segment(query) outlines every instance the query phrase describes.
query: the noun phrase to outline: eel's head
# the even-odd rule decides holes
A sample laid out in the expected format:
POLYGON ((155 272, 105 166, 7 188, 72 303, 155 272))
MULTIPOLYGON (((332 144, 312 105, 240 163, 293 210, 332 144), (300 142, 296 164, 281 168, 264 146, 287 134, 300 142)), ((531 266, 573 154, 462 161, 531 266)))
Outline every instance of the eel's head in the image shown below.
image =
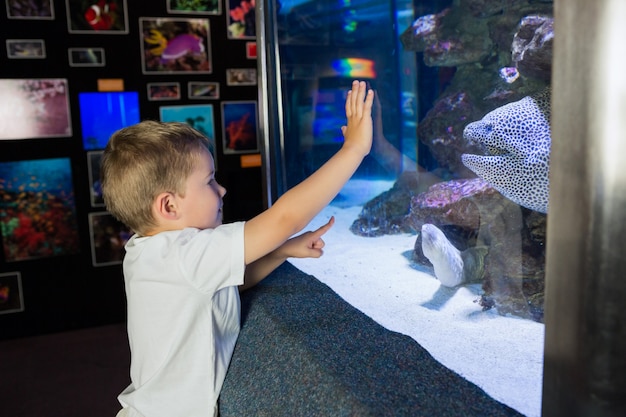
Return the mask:
POLYGON ((526 97, 516 102, 510 103, 496 109, 486 115, 480 120, 468 124, 464 130, 464 138, 478 147, 483 154, 463 154, 461 158, 464 165, 486 181, 506 197, 518 204, 537 211, 547 212, 548 194, 549 153, 551 141, 549 115, 549 90, 547 96, 526 97))
POLYGON ((524 141, 523 126, 516 125, 510 116, 515 114, 511 109, 513 102, 487 114, 482 119, 468 124, 465 128, 463 134, 464 138, 482 153, 480 154, 462 154, 462 163, 479 176, 496 187, 504 181, 504 177, 510 173, 519 172, 523 165, 529 151, 524 141))

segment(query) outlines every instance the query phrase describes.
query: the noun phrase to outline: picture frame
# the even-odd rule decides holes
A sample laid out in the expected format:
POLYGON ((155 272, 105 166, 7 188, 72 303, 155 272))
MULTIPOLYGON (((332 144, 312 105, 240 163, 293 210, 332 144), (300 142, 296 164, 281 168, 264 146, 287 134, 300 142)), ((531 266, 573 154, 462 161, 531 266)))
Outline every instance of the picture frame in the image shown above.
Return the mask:
POLYGON ((6 39, 7 57, 10 59, 42 59, 46 58, 45 40, 41 39, 6 39))
POLYGON ((105 205, 103 198, 100 180, 100 170, 103 150, 98 151, 87 151, 88 174, 90 193, 90 201, 92 207, 104 207, 105 205))
POLYGON ((147 93, 149 101, 157 101, 176 100, 180 100, 181 96, 180 82, 158 82, 156 83, 147 83, 147 93))
POLYGON ((25 310, 22 286, 21 272, 17 271, 9 272, 0 273, 0 314, 5 314, 22 312, 25 310))
POLYGON ((226 14, 227 24, 227 35, 228 39, 256 39, 256 17, 254 0, 226 0, 227 10, 226 14))
POLYGON ((210 23, 208 18, 164 18, 140 17, 139 21, 142 69, 143 74, 169 74, 202 73, 207 74, 212 73, 211 44, 210 35, 210 23))
POLYGON ((107 211, 93 212, 88 214, 92 261, 93 267, 99 267, 120 264, 122 263, 125 252, 124 246, 133 234, 132 230, 130 229, 107 211))
POLYGON ((0 189, 0 219, 5 262, 20 261, 64 255, 72 255, 80 252, 80 245, 72 171, 70 158, 54 158, 0 162, 0 178, 6 179, 0 189))
POLYGON ((41 20, 55 20, 54 7, 54 0, 44 0, 37 2, 22 0, 5 0, 7 15, 7 19, 41 20))
POLYGON ((220 86, 218 82, 203 82, 189 81, 188 84, 188 98, 191 100, 199 100, 203 99, 212 100, 216 100, 220 98, 220 86))
POLYGON ((85 48, 68 48, 69 67, 101 67, 105 66, 105 52, 104 48, 92 47, 85 48))
POLYGON ((222 125, 222 148, 224 154, 231 154, 254 153, 259 152, 257 101, 221 101, 222 125))
MULTIPOLYGON (((193 105, 161 106, 159 109, 160 121, 165 122, 182 122, 188 124, 203 134, 208 138, 215 158, 216 142, 215 135, 214 108, 212 104, 197 104, 193 105)), ((217 164, 217 157, 214 162, 217 164)))
POLYGON ((128 17, 128 13, 126 0, 102 0, 90 2, 86 2, 82 0, 65 0, 66 4, 66 12, 68 32, 72 34, 120 35, 129 33, 128 17))
POLYGON ((188 14, 222 15, 222 0, 199 0, 192 2, 177 0, 166 0, 167 9, 167 13, 188 14))
POLYGON ((230 68, 226 70, 226 77, 227 85, 230 86, 257 85, 257 72, 256 68, 230 68))
POLYGON ((111 135, 117 130, 140 122, 139 96, 137 91, 99 91, 97 92, 78 92, 78 98, 83 146, 85 151, 104 149, 111 135))
POLYGON ((72 127, 69 102, 69 92, 67 79, 61 78, 45 78, 43 79, 0 79, 0 129, 0 140, 12 140, 59 137, 72 137, 72 127))

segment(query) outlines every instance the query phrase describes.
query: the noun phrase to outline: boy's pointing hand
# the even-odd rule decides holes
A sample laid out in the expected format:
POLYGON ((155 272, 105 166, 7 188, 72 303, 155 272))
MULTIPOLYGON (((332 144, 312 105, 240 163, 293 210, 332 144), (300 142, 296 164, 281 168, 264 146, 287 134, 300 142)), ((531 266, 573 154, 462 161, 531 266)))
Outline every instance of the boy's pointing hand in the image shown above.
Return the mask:
POLYGON ((331 217, 327 223, 314 231, 309 231, 290 239, 283 244, 280 251, 287 257, 300 258, 319 258, 323 253, 323 248, 326 244, 321 237, 334 225, 334 217, 331 217))

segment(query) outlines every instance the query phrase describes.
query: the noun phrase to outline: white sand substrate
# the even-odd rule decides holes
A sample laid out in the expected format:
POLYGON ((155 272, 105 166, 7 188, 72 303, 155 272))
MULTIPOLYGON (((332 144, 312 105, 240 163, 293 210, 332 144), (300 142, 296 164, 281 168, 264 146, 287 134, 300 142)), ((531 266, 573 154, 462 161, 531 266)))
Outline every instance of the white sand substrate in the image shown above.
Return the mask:
POLYGON ((343 189, 338 199, 319 214, 309 225, 308 230, 313 230, 325 223, 331 216, 335 216, 335 226, 323 236, 326 246, 321 259, 289 259, 293 265, 323 282, 349 303, 389 330, 410 336, 441 363, 480 387, 493 398, 512 407, 528 417, 539 417, 541 413, 544 333, 544 325, 530 320, 502 316, 492 310, 484 311, 477 302, 482 291, 478 283, 452 289, 442 286, 432 274, 432 269, 415 263, 410 256, 417 237, 412 234, 388 235, 377 237, 360 237, 348 230, 361 211, 363 203, 394 185, 388 181, 351 180, 343 189))

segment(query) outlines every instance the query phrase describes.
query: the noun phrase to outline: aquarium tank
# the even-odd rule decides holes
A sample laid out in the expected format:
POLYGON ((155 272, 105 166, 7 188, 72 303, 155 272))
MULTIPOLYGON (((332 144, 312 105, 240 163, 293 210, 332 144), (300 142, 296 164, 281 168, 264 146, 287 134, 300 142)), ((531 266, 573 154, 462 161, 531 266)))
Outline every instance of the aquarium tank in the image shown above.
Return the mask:
POLYGON ((273 11, 278 46, 262 76, 277 83, 276 105, 263 107, 269 122, 279 126, 280 138, 270 140, 265 149, 270 160, 268 196, 269 204, 319 167, 342 146, 341 125, 345 122, 344 99, 353 79, 365 80, 376 93, 373 107, 374 139, 371 153, 334 201, 310 225, 317 228, 334 215, 336 223, 326 236, 324 260, 293 259, 292 264, 326 283, 345 300, 390 330, 409 335, 442 363, 485 390, 490 396, 527 416, 541 416, 544 315, 545 257, 551 135, 550 110, 553 22, 553 1, 352 0, 274 1, 273 11))

